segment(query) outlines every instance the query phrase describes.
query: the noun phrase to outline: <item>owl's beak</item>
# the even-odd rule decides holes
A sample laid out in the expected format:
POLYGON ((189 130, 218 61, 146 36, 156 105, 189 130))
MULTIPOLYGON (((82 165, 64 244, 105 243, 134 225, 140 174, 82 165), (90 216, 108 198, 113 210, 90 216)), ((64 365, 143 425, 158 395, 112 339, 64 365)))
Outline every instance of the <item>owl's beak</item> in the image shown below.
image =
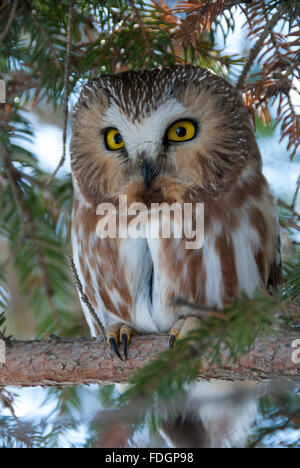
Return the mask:
POLYGON ((141 173, 144 181, 148 189, 149 189, 152 181, 158 174, 159 171, 157 167, 151 162, 144 160, 141 166, 141 173))

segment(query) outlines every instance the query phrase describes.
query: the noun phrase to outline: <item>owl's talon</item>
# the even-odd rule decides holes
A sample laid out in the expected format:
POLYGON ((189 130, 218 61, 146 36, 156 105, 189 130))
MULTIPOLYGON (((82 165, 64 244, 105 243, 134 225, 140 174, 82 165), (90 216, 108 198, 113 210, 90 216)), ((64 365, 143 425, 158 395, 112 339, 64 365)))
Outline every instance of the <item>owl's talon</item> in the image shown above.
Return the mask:
POLYGON ((123 345, 123 350, 125 358, 126 361, 127 359, 127 340, 128 338, 126 333, 124 332, 121 337, 121 341, 123 345))
POLYGON ((169 348, 171 349, 175 346, 182 327, 184 323, 184 319, 179 319, 174 325, 170 332, 169 344, 169 348))
POLYGON ((176 337, 173 333, 171 336, 170 334, 169 343, 169 349, 172 349, 176 340, 176 337))
POLYGON ((127 352, 128 346, 130 342, 131 336, 133 335, 134 331, 129 325, 118 322, 111 325, 106 328, 106 333, 107 341, 114 352, 118 356, 120 360, 124 361, 123 360, 119 351, 118 347, 119 343, 122 343, 125 360, 127 360, 127 352))
POLYGON ((120 354, 117 346, 117 342, 115 337, 110 337, 109 336, 108 341, 112 349, 117 356, 122 362, 123 360, 120 354))
POLYGON ((127 359, 127 349, 130 342, 133 331, 131 327, 125 324, 124 323, 121 327, 119 335, 120 341, 121 342, 123 346, 123 350, 126 361, 127 359))
POLYGON ((194 316, 187 316, 187 317, 177 320, 170 332, 169 344, 169 348, 171 349, 176 345, 177 341, 186 337, 191 331, 196 330, 199 328, 200 323, 200 319, 194 316))

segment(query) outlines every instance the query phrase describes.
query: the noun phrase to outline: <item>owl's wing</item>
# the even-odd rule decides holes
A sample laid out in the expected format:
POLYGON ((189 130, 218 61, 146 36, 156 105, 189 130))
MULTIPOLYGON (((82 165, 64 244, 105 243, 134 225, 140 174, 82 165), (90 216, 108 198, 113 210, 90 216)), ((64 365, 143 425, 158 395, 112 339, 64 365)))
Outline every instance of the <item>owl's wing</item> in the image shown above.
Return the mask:
POLYGON ((270 272, 267 285, 268 287, 272 287, 276 290, 278 290, 282 282, 282 273, 281 252, 281 243, 280 234, 278 234, 277 241, 277 246, 275 254, 273 261, 270 266, 270 272))

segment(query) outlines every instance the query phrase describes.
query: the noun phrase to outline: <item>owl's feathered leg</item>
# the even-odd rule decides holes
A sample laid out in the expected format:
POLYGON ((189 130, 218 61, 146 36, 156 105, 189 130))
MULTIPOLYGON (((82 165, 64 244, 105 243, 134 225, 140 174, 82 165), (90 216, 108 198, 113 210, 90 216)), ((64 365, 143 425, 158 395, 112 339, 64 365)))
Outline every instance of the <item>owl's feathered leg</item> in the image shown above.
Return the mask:
POLYGON ((180 339, 184 338, 192 331, 199 328, 200 323, 200 319, 198 317, 194 316, 186 316, 188 317, 181 318, 175 322, 170 332, 169 347, 172 348, 178 339, 180 339))
POLYGON ((109 326, 105 329, 106 333, 107 341, 116 355, 122 360, 123 360, 119 351, 118 347, 119 343, 122 343, 124 355, 127 361, 127 348, 129 344, 134 331, 131 327, 126 324, 118 322, 109 326))

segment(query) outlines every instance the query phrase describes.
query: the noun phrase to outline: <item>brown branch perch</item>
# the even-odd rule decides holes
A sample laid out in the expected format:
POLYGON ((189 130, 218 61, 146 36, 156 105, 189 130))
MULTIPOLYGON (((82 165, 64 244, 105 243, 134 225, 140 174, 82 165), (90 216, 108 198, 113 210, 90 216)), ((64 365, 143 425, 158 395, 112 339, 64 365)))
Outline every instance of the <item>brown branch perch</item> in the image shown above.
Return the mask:
MULTIPOLYGON (((96 383, 100 384, 128 382, 133 373, 154 359, 158 352, 167 349, 169 338, 165 335, 137 335, 133 339, 129 348, 128 361, 121 362, 118 358, 113 358, 107 345, 92 339, 81 338, 74 340, 52 337, 50 341, 8 341, 6 345, 6 364, 0 364, 0 386, 64 386, 96 383)), ((234 363, 228 361, 227 352, 224 351, 222 368, 215 367, 207 369, 205 365, 199 371, 199 378, 211 379, 267 381, 274 379, 287 379, 293 381, 300 381, 300 365, 292 362, 292 353, 296 351, 292 346, 293 341, 300 338, 300 333, 296 331, 285 331, 278 337, 270 339, 264 344, 259 340, 255 343, 251 352, 234 363)))

